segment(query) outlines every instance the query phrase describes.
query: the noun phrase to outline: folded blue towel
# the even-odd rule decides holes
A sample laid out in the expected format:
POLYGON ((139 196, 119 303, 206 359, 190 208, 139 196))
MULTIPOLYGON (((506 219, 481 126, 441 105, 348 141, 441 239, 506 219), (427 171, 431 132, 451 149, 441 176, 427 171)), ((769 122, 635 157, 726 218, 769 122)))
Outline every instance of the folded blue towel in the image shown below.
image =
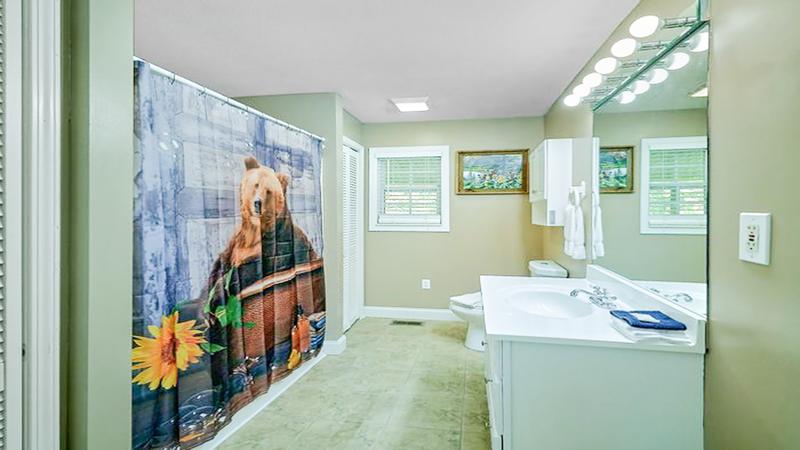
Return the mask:
POLYGON ((611 310, 611 315, 626 322, 632 327, 639 328, 665 330, 686 330, 686 325, 657 310, 651 311, 647 311, 641 310, 633 311, 611 310), (635 317, 638 315, 645 315, 653 318, 651 320, 645 320, 635 317))

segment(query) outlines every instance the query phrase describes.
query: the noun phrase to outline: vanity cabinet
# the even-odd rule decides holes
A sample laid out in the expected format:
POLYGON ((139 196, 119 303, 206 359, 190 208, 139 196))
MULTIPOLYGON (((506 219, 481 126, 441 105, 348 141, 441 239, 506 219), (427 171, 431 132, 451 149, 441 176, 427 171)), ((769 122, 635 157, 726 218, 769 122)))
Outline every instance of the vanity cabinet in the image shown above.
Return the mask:
POLYGON ((534 151, 529 153, 529 199, 532 204, 532 223, 537 225, 554 226, 564 226, 564 210, 567 204, 567 199, 572 181, 572 166, 574 139, 545 139, 534 151))
POLYGON ((485 374, 492 450, 525 450, 582 449, 605 450, 702 450, 702 397, 703 354, 641 350, 594 346, 578 343, 571 345, 499 339, 488 336, 485 358, 485 374))

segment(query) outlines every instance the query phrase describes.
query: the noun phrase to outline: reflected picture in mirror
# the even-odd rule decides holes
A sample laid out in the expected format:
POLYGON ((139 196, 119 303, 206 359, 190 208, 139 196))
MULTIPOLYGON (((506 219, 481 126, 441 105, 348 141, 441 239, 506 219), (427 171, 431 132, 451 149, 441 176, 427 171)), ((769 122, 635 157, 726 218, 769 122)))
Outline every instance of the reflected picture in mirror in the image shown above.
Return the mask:
POLYGON ((622 146, 620 147, 600 147, 599 160, 599 183, 600 193, 633 193, 634 161, 634 146, 622 146))

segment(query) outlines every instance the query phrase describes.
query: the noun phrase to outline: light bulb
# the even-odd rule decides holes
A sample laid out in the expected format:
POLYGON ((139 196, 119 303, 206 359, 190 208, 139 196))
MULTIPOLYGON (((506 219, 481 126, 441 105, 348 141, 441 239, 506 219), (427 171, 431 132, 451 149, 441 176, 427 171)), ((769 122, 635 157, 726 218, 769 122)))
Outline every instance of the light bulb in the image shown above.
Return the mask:
POLYGON ((615 57, 622 58, 632 55, 638 47, 638 44, 636 40, 632 38, 625 38, 616 42, 611 48, 611 52, 615 57))
POLYGON ((603 80, 603 76, 596 72, 594 72, 587 75, 583 78, 583 84, 591 88, 597 87, 601 84, 603 80))
POLYGON ((563 101, 566 106, 572 107, 576 106, 580 103, 581 99, 580 97, 574 94, 570 94, 565 97, 563 101))
POLYGON ((689 46, 689 50, 694 53, 707 51, 709 47, 709 33, 706 31, 699 33, 693 37, 690 41, 689 46))
POLYGON ((629 28, 629 31, 631 35, 638 38, 642 38, 650 36, 656 32, 661 24, 661 20, 656 16, 652 15, 648 15, 639 18, 632 23, 629 28))
POLYGON ((650 84, 657 84, 661 83, 666 80, 669 76, 669 72, 662 68, 656 68, 648 75, 647 80, 650 84))
POLYGON ((636 99, 636 94, 630 91, 625 90, 621 93, 618 98, 620 104, 628 104, 632 102, 636 99))
POLYGON ((577 96, 582 98, 590 94, 591 89, 587 86, 583 84, 579 84, 573 89, 572 93, 577 96))
POLYGON ((690 60, 690 56, 686 53, 682 52, 674 52, 668 60, 667 70, 676 70, 680 69, 684 67, 688 64, 690 60))
POLYGON ((632 90, 634 94, 638 95, 642 94, 646 92, 650 89, 650 83, 644 80, 638 80, 633 83, 633 88, 632 90))
POLYGON ((606 75, 612 73, 618 67, 618 62, 616 58, 612 57, 607 57, 600 60, 596 63, 594 67, 595 71, 601 74, 606 75))

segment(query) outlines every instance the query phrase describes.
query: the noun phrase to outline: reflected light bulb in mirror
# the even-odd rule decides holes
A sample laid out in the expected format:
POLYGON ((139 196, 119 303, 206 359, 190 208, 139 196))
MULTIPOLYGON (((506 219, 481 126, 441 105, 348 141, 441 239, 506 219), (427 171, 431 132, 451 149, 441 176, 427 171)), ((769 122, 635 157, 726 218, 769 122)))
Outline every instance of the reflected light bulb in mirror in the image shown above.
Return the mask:
POLYGON ((576 106, 580 103, 581 99, 580 97, 574 94, 570 94, 565 97, 563 101, 566 106, 572 107, 576 106))
POLYGON ((682 52, 675 52, 668 58, 667 67, 668 70, 676 70, 680 69, 684 67, 688 64, 690 60, 690 56, 686 53, 682 52))
POLYGON ((625 38, 616 42, 611 48, 611 53, 616 57, 621 58, 629 56, 633 54, 637 48, 638 44, 636 40, 632 38, 625 38))
POLYGON ((669 76, 669 72, 662 68, 656 68, 648 74, 647 81, 651 84, 657 84, 661 83, 666 80, 669 76))
POLYGON ((634 101, 636 97, 636 96, 633 92, 629 91, 625 90, 627 91, 624 91, 619 95, 618 100, 620 104, 628 104, 634 101))
POLYGON ((656 32, 661 24, 659 17, 652 15, 647 15, 639 18, 632 23, 629 28, 629 31, 631 35, 638 38, 642 38, 650 36, 656 32))
POLYGON ((603 76, 597 72, 593 72, 585 76, 582 80, 583 84, 591 88, 597 87, 601 84, 603 80, 603 76))
POLYGON ((589 87, 583 84, 579 84, 573 89, 572 93, 577 96, 582 98, 588 95, 589 95, 590 91, 591 91, 589 87))
POLYGON ((633 83, 633 88, 632 90, 634 94, 638 95, 642 94, 646 92, 650 89, 650 85, 651 84, 646 81, 642 80, 638 80, 633 83))
POLYGON ((689 43, 689 51, 697 53, 707 51, 709 47, 709 33, 706 31, 699 33, 692 38, 689 43))
POLYGON ((616 70, 618 63, 617 59, 613 57, 607 57, 600 60, 596 63, 594 67, 595 71, 603 75, 610 74, 616 70))

